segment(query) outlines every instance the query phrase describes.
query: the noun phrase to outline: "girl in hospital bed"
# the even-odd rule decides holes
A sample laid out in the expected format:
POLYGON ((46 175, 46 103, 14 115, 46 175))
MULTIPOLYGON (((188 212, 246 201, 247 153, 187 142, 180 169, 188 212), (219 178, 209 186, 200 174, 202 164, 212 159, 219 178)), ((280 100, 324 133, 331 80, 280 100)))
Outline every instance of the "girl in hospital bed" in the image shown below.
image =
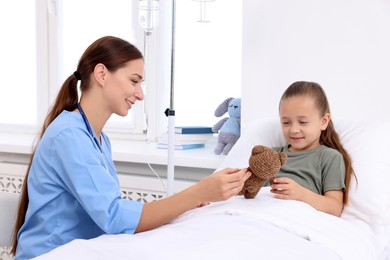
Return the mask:
POLYGON ((329 104, 325 92, 319 84, 312 82, 295 82, 285 90, 279 104, 279 112, 282 131, 288 145, 273 148, 279 152, 284 151, 288 157, 287 163, 283 166, 271 185, 271 191, 278 199, 292 199, 306 202, 318 210, 340 217, 344 205, 348 200, 348 192, 350 180, 354 173, 351 164, 351 158, 343 147, 335 130, 330 114, 329 104))
POLYGON ((116 170, 112 158, 110 142, 107 136, 102 130, 109 117, 114 113, 125 117, 136 101, 143 100, 144 96, 141 86, 144 72, 144 63, 142 55, 136 47, 126 41, 115 37, 107 36, 97 40, 88 47, 79 61, 77 70, 65 80, 51 109, 48 114, 41 130, 39 143, 35 147, 24 182, 14 234, 12 251, 16 259, 29 259, 47 252, 74 239, 89 239, 104 234, 134 233, 149 230, 167 223, 179 215, 204 203, 225 200, 237 194, 251 173, 244 169, 240 170, 227 168, 207 177, 190 187, 167 198, 144 204, 139 202, 122 199, 116 170), (80 82, 81 97, 79 101, 77 87, 80 82))

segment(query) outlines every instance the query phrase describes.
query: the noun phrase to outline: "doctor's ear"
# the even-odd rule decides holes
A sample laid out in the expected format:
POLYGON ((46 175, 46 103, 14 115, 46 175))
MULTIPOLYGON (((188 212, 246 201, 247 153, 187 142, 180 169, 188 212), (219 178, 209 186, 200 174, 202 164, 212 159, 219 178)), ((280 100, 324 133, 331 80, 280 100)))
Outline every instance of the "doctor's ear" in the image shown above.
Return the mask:
POLYGON ((93 72, 95 80, 99 83, 99 84, 104 85, 105 80, 106 80, 108 75, 108 71, 105 65, 101 63, 98 63, 95 67, 93 72))

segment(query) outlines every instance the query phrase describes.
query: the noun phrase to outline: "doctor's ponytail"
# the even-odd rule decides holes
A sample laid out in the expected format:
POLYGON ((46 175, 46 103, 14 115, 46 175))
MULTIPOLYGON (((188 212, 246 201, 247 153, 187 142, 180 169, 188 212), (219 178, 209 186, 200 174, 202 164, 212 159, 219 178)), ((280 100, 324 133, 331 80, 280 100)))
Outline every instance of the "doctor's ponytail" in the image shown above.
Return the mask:
MULTIPOLYGON (((41 130, 38 141, 41 139, 47 128, 54 119, 64 110, 73 111, 76 107, 78 101, 77 84, 78 81, 73 74, 64 82, 61 88, 53 105, 48 113, 41 130)), ((32 162, 35 153, 36 145, 33 149, 31 157, 28 165, 27 172, 24 178, 21 193, 21 198, 19 204, 18 212, 13 233, 11 254, 15 255, 16 251, 17 243, 17 235, 19 231, 25 220, 25 216, 27 211, 29 199, 28 196, 28 188, 27 186, 28 174, 30 170, 32 162)))

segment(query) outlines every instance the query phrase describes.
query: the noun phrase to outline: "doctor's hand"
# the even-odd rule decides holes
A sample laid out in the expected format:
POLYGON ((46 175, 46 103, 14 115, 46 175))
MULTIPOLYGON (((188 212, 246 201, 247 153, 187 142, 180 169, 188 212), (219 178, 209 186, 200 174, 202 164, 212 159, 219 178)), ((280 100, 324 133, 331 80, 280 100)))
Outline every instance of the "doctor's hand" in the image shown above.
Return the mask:
POLYGON ((219 201, 226 200, 236 195, 241 191, 244 184, 247 179, 251 176, 251 172, 246 168, 240 169, 226 168, 208 176, 203 179, 197 184, 198 194, 202 194, 201 202, 200 206, 202 206, 208 202, 214 202, 219 201))
POLYGON ((207 205, 210 202, 215 202, 229 199, 230 198, 240 192, 245 182, 252 174, 246 169, 235 169, 227 168, 210 175, 202 179, 202 180, 186 189, 160 200, 145 203, 143 208, 140 221, 135 232, 140 232, 149 230, 167 223, 176 217, 191 209, 201 206, 207 205), (159 215, 155 213, 159 211, 159 215))

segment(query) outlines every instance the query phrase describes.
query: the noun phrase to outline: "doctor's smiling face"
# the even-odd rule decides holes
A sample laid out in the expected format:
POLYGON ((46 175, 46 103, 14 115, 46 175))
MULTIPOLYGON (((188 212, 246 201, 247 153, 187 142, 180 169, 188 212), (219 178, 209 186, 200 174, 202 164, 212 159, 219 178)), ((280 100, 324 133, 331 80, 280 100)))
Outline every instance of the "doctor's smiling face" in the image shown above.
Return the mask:
POLYGON ((142 88, 142 84, 144 69, 144 63, 143 59, 136 59, 128 62, 122 67, 112 72, 108 72, 106 81, 103 90, 107 100, 107 104, 112 113, 114 113, 120 116, 125 116, 128 114, 128 110, 132 108, 136 101, 143 100, 144 96, 142 88))

